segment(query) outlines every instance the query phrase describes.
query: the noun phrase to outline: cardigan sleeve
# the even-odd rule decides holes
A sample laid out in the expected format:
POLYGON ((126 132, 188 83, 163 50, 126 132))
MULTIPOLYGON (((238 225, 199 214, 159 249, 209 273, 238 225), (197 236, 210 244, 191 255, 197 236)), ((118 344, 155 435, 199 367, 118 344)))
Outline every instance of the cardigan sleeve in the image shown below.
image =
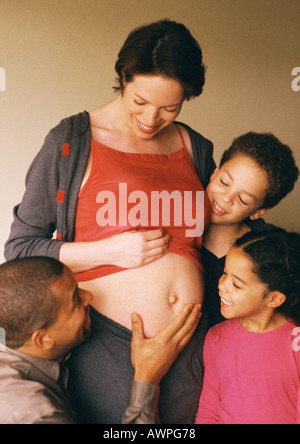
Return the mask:
POLYGON ((91 133, 88 113, 85 111, 76 115, 63 119, 57 126, 52 129, 46 138, 43 146, 33 161, 26 176, 26 189, 21 203, 14 208, 13 213, 14 217, 9 238, 5 245, 4 253, 6 260, 12 260, 19 257, 36 256, 48 256, 58 259, 61 246, 65 242, 73 242, 76 210, 78 195, 84 174, 90 150, 91 133), (56 240, 52 237, 57 230, 56 240))
POLYGON ((210 181, 210 178, 214 171, 216 167, 215 162, 213 158, 213 143, 202 135, 191 128, 187 125, 181 122, 177 122, 178 124, 183 126, 187 131, 189 135, 191 143, 196 171, 201 181, 204 188, 206 189, 210 181))
POLYGON ((58 258, 62 241, 52 239, 54 233, 56 229, 57 199, 57 195, 59 179, 59 147, 52 131, 46 138, 42 148, 33 161, 26 176, 26 189, 21 203, 14 208, 13 213, 13 221, 9 238, 5 244, 4 255, 6 260, 11 260, 22 257, 31 256, 47 256, 58 258))
POLYGON ((199 176, 204 188, 206 189, 210 181, 210 178, 214 171, 216 167, 215 162, 213 158, 213 143, 209 140, 205 138, 200 134, 193 131, 191 138, 194 158, 195 162, 196 170, 199 176))

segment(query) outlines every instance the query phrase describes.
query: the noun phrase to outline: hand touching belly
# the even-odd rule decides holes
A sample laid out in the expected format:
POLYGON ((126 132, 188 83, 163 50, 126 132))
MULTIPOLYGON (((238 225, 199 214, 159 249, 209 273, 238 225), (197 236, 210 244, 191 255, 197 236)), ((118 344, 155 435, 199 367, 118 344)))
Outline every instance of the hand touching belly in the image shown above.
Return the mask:
POLYGON ((94 296, 92 306, 105 316, 131 330, 131 313, 136 312, 143 318, 146 337, 153 337, 174 319, 187 303, 202 304, 204 293, 204 278, 198 267, 191 261, 181 256, 169 253, 160 259, 143 267, 128 270, 93 280, 80 283, 80 287, 91 291, 94 296))

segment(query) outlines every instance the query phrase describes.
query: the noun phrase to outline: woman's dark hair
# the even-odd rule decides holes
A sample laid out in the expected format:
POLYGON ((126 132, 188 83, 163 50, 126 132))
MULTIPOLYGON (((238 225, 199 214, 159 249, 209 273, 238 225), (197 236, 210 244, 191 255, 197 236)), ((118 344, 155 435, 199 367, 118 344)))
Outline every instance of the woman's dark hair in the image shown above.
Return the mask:
POLYGON ((269 291, 278 291, 282 293, 286 296, 286 300, 277 310, 287 318, 292 320, 298 325, 300 325, 300 234, 289 232, 277 227, 271 228, 266 227, 256 232, 251 231, 236 241, 235 246, 242 249, 244 253, 248 256, 253 264, 253 271, 261 282, 268 287, 269 291))
POLYGON ((6 337, 6 345, 14 349, 19 348, 25 344, 35 330, 48 327, 56 322, 59 305, 51 290, 52 284, 62 276, 64 268, 62 263, 54 259, 46 257, 30 257, 18 259, 5 263, 0 266, 0 327, 4 329, 6 337))
POLYGON ((299 171, 294 158, 293 153, 290 147, 282 143, 272 133, 260 133, 250 132, 234 139, 231 146, 224 152, 220 163, 220 167, 233 158, 238 155, 243 155, 248 157, 255 161, 260 168, 265 172, 268 180, 268 186, 266 193, 265 200, 262 207, 266 209, 274 207, 289 193, 293 190, 294 186, 298 179, 299 171))
POLYGON ((134 75, 162 75, 179 81, 184 89, 187 100, 193 97, 197 97, 202 93, 205 80, 205 68, 203 64, 202 52, 198 43, 193 37, 188 29, 182 24, 166 19, 137 28, 130 33, 125 42, 118 55, 118 59, 115 65, 115 69, 118 75, 118 85, 114 90, 123 92, 124 86, 124 78, 128 84, 133 79, 134 75))

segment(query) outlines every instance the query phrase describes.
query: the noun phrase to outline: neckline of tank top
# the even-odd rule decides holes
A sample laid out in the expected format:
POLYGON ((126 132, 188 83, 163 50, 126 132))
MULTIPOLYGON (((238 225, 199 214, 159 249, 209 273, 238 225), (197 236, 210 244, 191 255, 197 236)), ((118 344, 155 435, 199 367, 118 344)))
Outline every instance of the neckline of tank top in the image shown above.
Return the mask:
POLYGON ((167 162, 181 160, 185 158, 187 154, 185 146, 183 146, 177 151, 173 153, 169 154, 140 153, 124 152, 107 146, 99 142, 92 138, 91 142, 94 147, 97 147, 109 154, 117 158, 121 158, 130 160, 154 162, 167 162))

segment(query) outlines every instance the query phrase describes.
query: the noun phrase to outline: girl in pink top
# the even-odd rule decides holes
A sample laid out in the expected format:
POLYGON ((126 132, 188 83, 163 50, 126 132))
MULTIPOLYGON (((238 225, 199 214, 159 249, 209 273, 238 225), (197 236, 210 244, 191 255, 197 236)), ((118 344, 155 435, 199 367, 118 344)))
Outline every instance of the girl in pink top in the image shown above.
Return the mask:
POLYGON ((219 283, 219 290, 222 314, 228 320, 212 328, 207 335, 204 351, 205 376, 203 389, 195 422, 201 424, 300 424, 300 328, 295 326, 300 324, 300 234, 290 233, 278 228, 256 232, 249 232, 237 241, 227 255, 224 272, 219 283))

